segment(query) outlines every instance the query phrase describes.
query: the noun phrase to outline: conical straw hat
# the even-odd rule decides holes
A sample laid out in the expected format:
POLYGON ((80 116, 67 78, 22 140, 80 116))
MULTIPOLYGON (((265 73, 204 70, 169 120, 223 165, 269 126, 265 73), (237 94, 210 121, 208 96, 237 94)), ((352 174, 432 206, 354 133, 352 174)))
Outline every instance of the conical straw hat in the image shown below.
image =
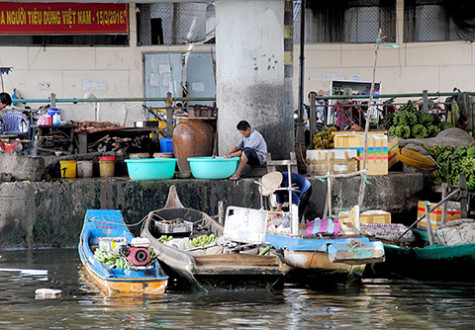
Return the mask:
POLYGON ((263 196, 267 196, 271 194, 277 189, 278 189, 282 181, 283 177, 282 173, 275 171, 277 172, 272 172, 267 174, 263 176, 261 181, 262 185, 260 187, 260 191, 263 196))

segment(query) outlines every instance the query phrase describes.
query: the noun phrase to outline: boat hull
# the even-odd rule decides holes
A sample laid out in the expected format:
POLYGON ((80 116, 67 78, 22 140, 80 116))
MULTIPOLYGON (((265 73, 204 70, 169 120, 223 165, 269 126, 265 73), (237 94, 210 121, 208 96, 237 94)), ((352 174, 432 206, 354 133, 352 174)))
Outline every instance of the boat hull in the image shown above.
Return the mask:
POLYGON ((322 274, 326 273, 330 275, 341 274, 361 276, 366 264, 347 264, 339 262, 332 262, 329 257, 328 253, 313 251, 294 251, 284 250, 284 259, 292 268, 303 270, 314 270, 316 274, 322 274))
POLYGON ((127 281, 123 280, 108 280, 98 275, 88 267, 84 267, 86 273, 86 277, 98 287, 103 292, 110 295, 120 294, 123 295, 159 295, 164 294, 167 286, 167 280, 147 281, 139 279, 131 279, 127 281))
POLYGON ((385 244, 386 260, 385 264, 377 264, 374 268, 376 274, 393 274, 417 278, 442 279, 469 280, 473 280, 473 275, 471 271, 475 265, 475 243, 449 246, 434 245, 421 248, 411 248, 385 244))
POLYGON ((340 279, 350 279, 362 276, 366 264, 371 263, 384 261, 384 252, 382 243, 378 242, 370 242, 365 238, 341 239, 297 238, 271 234, 267 234, 266 239, 276 251, 281 251, 284 257, 285 262, 293 269, 288 278, 305 277, 319 277, 336 276, 340 279))

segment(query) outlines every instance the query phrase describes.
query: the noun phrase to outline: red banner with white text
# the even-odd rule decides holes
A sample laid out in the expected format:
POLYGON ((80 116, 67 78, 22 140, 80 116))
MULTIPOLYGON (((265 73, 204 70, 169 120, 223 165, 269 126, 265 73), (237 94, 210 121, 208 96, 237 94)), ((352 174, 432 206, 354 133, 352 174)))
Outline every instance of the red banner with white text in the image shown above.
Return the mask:
POLYGON ((27 34, 31 35, 44 34, 125 34, 129 32, 128 13, 128 4, 99 4, 77 3, 18 3, 0 2, 0 35, 10 35, 27 34))

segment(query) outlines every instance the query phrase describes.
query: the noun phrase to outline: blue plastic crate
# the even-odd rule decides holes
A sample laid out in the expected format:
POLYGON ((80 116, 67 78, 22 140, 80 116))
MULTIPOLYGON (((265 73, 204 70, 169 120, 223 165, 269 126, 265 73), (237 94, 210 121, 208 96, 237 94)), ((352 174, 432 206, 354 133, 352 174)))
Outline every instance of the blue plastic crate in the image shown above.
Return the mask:
POLYGON ((161 138, 159 139, 160 143, 160 152, 165 153, 173 153, 173 147, 172 138, 161 138))

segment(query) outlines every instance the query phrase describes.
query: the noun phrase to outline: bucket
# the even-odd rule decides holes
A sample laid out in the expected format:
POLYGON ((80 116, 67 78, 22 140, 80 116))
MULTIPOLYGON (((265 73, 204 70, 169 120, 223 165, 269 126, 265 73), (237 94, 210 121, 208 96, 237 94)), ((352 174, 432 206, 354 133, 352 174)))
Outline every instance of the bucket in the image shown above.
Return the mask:
POLYGON ((78 177, 86 178, 91 177, 92 177, 93 171, 93 162, 91 161, 78 161, 77 164, 77 173, 78 177))
POLYGON ((72 160, 62 160, 64 161, 60 161, 61 177, 64 178, 75 178, 76 176, 76 161, 72 160))
POLYGON ((161 138, 159 139, 160 145, 160 151, 163 153, 173 153, 173 142, 172 138, 161 138))
MULTIPOLYGON (((112 177, 114 176, 115 166, 115 160, 101 160, 101 158, 112 158, 110 157, 100 157, 99 163, 100 175, 102 177, 112 177)), ((116 157, 111 157, 114 158, 116 157)))

